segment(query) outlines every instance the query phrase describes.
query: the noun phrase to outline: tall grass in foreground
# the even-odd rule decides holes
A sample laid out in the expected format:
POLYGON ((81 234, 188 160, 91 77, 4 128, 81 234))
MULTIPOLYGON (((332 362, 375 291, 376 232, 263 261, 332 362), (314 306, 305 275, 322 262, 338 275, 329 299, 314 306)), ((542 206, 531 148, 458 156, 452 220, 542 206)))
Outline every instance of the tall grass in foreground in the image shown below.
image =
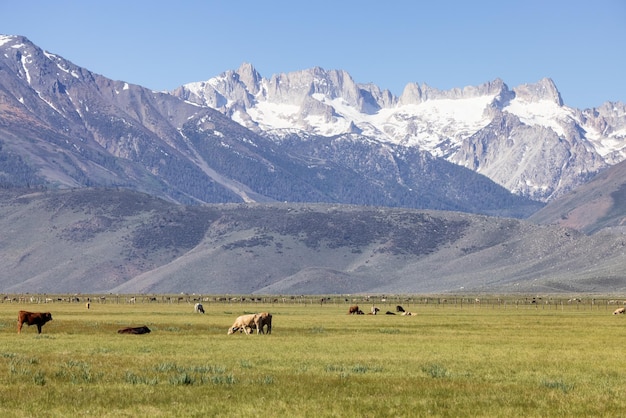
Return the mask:
POLYGON ((418 316, 379 315, 349 316, 345 305, 224 305, 205 303, 206 315, 194 314, 191 305, 143 304, 95 304, 88 312, 83 306, 61 303, 41 305, 0 303, 0 415, 6 417, 127 416, 350 416, 618 416, 626 414, 626 397, 622 375, 626 365, 620 342, 626 335, 626 317, 612 315, 608 310, 558 310, 420 306, 411 308, 418 316), (240 313, 269 310, 274 316, 273 335, 226 335, 226 330, 240 313), (17 310, 51 311, 54 318, 38 336, 34 327, 25 327, 21 335, 16 334, 17 310), (118 328, 146 324, 153 333, 138 336, 116 334, 118 328))

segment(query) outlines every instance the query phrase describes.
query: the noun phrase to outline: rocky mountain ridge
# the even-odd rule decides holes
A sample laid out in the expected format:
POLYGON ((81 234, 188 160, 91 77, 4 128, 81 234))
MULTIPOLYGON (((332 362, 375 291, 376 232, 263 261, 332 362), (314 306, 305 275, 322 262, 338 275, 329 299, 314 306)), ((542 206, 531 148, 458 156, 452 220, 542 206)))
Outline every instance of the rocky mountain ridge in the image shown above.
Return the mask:
POLYGON ((358 84, 344 70, 325 70, 318 67, 264 78, 247 62, 237 70, 230 70, 206 81, 186 84, 173 91, 174 95, 196 104, 213 108, 254 131, 277 139, 297 137, 359 135, 363 141, 371 140, 425 150, 432 154, 485 175, 513 192, 536 200, 549 201, 584 183, 601 170, 626 159, 626 105, 619 103, 607 103, 596 109, 579 110, 565 105, 554 82, 547 77, 533 84, 526 84, 510 89, 500 78, 480 85, 441 91, 425 84, 409 83, 399 98, 372 84, 358 84))

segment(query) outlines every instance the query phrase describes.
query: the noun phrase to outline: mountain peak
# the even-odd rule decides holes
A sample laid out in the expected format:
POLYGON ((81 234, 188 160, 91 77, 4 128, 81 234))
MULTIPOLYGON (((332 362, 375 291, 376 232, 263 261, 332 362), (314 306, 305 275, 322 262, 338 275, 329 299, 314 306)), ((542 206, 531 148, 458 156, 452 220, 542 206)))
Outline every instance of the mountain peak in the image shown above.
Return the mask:
POLYGON ((260 74, 256 70, 250 63, 243 63, 236 72, 239 76, 239 80, 245 85, 247 89, 251 94, 256 95, 259 91, 262 78, 260 74))
POLYGON ((482 84, 478 86, 468 86, 461 88, 455 88, 448 90, 440 90, 423 83, 421 87, 416 83, 409 83, 405 88, 399 100, 399 104, 418 104, 430 100, 438 100, 449 99, 453 100, 473 98, 484 96, 489 96, 506 95, 504 93, 508 92, 508 86, 500 79, 498 78, 493 81, 482 84))
POLYGON ((26 43, 31 44, 31 43, 26 37, 19 35, 8 35, 0 34, 0 46, 2 46, 8 43, 26 43))
POLYGON ((529 102, 550 101, 555 103, 559 106, 563 106, 563 102, 560 94, 553 80, 549 78, 544 78, 533 84, 523 84, 513 89, 517 97, 529 102))

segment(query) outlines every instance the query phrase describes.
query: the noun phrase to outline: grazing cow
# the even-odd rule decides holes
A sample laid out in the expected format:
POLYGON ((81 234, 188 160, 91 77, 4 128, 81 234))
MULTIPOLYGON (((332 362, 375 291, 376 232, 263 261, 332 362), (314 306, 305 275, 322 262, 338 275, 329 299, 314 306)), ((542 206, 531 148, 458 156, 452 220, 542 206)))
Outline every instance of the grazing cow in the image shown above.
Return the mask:
POLYGON ((202 304, 200 303, 196 303, 194 307, 194 312, 196 313, 200 313, 204 314, 205 312, 202 304))
POLYGON ((626 312, 626 308, 622 308, 624 307, 616 309, 613 313, 613 315, 624 314, 626 312))
POLYGON ((380 310, 380 309, 374 306, 372 306, 371 310, 371 314, 376 315, 377 315, 377 314, 380 310))
POLYGON ((267 312, 257 313, 254 319, 254 324, 251 328, 251 330, 256 328, 258 334, 265 334, 263 333, 271 334, 272 326, 272 315, 267 312), (266 328, 268 332, 264 332, 264 328, 266 328))
POLYGON ((143 326, 139 327, 129 327, 121 329, 117 331, 120 334, 133 334, 138 335, 150 333, 152 331, 146 326, 143 326))
POLYGON ((359 309, 358 305, 353 305, 349 307, 349 311, 348 314, 358 314, 359 310, 359 309))
POLYGON ((248 314, 237 317, 234 323, 228 330, 227 335, 230 335, 234 333, 239 330, 243 331, 247 334, 249 334, 248 328, 252 329, 256 327, 257 321, 258 323, 257 314, 248 314))
POLYGON ((404 308, 402 306, 398 305, 396 307, 396 312, 405 312, 404 308))
POLYGON ((51 312, 41 313, 35 313, 24 311, 18 311, 18 321, 17 334, 21 333, 22 326, 25 322, 29 326, 33 325, 37 325, 38 332, 40 335, 42 326, 47 322, 52 320, 51 312))

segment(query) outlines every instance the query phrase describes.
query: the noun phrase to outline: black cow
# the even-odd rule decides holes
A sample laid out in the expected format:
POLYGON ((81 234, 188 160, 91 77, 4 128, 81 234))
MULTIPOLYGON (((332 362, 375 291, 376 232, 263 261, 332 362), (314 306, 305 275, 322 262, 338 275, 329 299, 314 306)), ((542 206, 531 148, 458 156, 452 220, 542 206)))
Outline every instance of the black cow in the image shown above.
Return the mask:
POLYGON ((121 329, 117 331, 120 334, 133 334, 137 335, 150 333, 152 331, 146 326, 143 326, 139 327, 129 327, 121 329))

